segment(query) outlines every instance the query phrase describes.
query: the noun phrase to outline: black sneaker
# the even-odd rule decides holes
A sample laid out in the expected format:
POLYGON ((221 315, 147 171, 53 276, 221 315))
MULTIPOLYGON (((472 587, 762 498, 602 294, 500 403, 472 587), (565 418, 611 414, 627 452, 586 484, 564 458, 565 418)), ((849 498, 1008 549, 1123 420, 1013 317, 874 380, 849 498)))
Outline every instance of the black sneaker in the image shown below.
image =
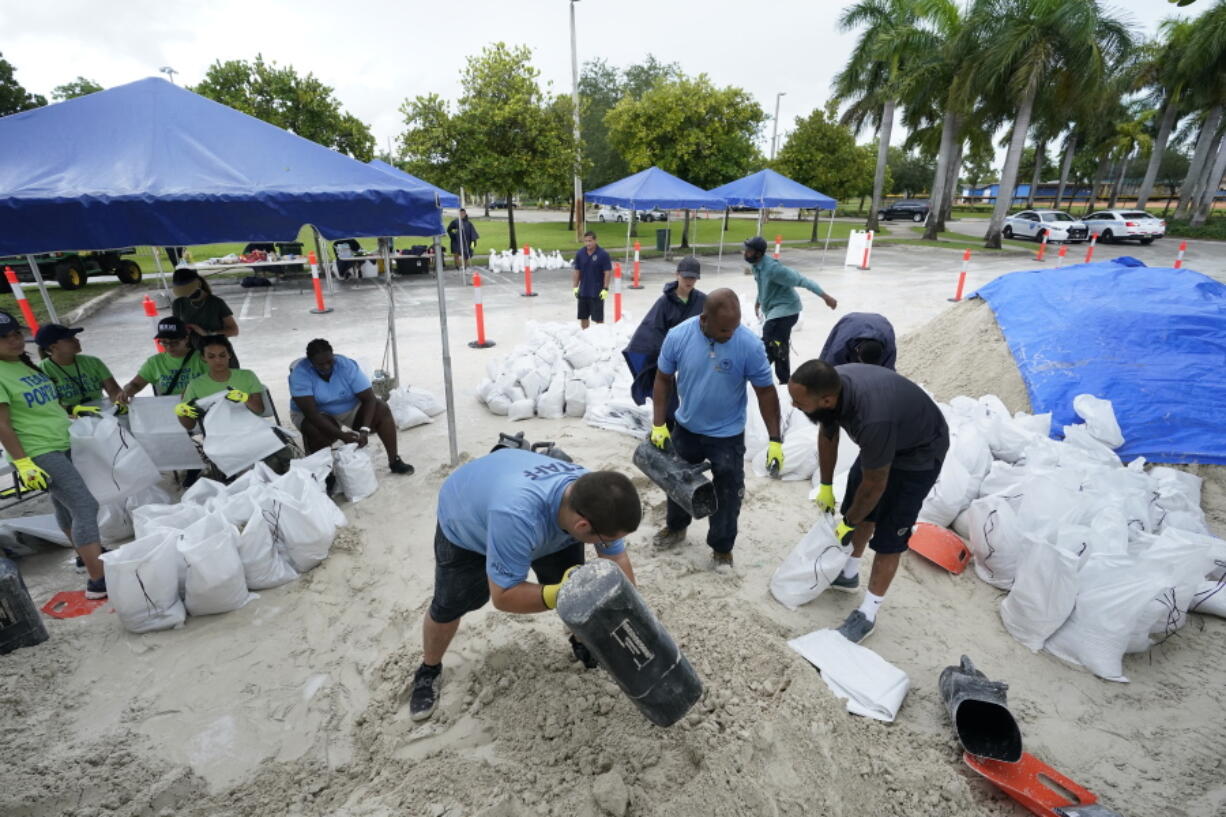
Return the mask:
POLYGON ((77 555, 75 559, 75 571, 80 574, 82 574, 86 572, 85 564, 81 556, 77 555))
POLYGON ((405 462, 398 456, 388 464, 392 473, 404 475, 411 475, 416 471, 412 465, 405 462))
POLYGON ((431 717, 437 706, 441 682, 441 664, 432 667, 422 664, 415 673, 410 698, 410 716, 413 721, 422 721, 431 717))
POLYGON ((860 575, 859 573, 849 578, 844 575, 841 571, 839 575, 835 580, 831 582, 831 588, 845 592, 852 592, 858 589, 860 585, 860 575))
POLYGON ((337 480, 335 474, 330 473, 326 476, 325 483, 325 492, 328 497, 332 497, 335 493, 337 489, 337 480))
POLYGON ((87 582, 84 597, 91 600, 103 599, 108 597, 106 585, 105 576, 95 579, 89 579, 87 582))
POLYGON ((853 643, 857 644, 861 643, 871 635, 875 628, 875 624, 869 620, 864 613, 857 609, 847 616, 843 624, 838 628, 837 632, 853 643))

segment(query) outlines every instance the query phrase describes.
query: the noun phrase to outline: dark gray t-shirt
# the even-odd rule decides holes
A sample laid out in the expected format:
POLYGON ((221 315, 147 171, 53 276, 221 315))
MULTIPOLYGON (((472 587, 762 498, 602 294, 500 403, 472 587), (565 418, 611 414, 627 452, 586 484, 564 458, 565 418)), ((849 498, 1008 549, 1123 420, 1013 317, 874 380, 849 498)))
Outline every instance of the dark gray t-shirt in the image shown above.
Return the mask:
POLYGON ((938 406, 918 385, 893 371, 876 365, 852 363, 835 367, 842 381, 838 423, 860 447, 861 468, 872 469, 888 466, 901 470, 918 471, 934 468, 944 457, 949 445, 948 426, 938 406))

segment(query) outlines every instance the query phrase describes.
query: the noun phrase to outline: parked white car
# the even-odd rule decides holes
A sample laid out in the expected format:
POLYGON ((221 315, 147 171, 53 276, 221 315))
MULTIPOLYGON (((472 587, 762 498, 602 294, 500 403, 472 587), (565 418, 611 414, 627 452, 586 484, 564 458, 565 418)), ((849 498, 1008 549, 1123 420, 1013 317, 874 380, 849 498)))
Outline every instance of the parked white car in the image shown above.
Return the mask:
POLYGON ((597 211, 596 219, 601 222, 626 222, 630 217, 630 210, 616 206, 600 206, 597 211))
POLYGON ((1091 233, 1098 236, 1099 241, 1106 243, 1110 242, 1134 239, 1145 245, 1151 244, 1156 238, 1164 237, 1166 225, 1165 221, 1144 211, 1135 210, 1115 209, 1095 212, 1085 217, 1085 221, 1091 233))
POLYGON ((1026 238, 1041 241, 1046 232, 1049 242, 1065 242, 1072 243, 1088 241, 1089 231, 1085 223, 1072 217, 1066 212, 1054 210, 1025 210, 1006 218, 1003 229, 1004 238, 1026 238))

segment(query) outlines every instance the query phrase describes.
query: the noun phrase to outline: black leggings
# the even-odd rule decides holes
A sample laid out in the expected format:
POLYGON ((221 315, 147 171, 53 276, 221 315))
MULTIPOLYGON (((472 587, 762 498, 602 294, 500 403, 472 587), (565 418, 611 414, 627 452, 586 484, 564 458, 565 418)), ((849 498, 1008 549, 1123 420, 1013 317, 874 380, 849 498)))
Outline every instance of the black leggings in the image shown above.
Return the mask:
POLYGON ((787 384, 790 378, 790 337, 792 329, 799 319, 798 313, 768 320, 763 324, 762 337, 766 350, 768 360, 774 364, 776 376, 781 384, 787 384))

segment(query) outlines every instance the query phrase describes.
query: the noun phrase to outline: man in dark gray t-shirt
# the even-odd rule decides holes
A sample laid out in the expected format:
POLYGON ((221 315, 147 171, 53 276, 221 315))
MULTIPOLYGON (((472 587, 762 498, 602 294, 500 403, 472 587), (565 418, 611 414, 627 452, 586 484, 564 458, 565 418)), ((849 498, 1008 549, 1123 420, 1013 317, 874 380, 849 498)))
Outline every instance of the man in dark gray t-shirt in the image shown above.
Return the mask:
POLYGON ((888 368, 855 362, 835 367, 821 360, 810 360, 793 372, 788 388, 794 405, 821 427, 818 439, 820 482, 817 504, 831 514, 836 506, 832 485, 840 430, 845 430, 861 450, 850 470, 836 535, 842 543, 852 542, 852 553, 841 575, 831 585, 836 589, 852 592, 859 587, 859 560, 867 546, 876 553, 863 604, 849 615, 838 631, 856 644, 873 632, 877 611, 894 576, 923 503, 939 475, 949 444, 949 430, 940 408, 919 386, 888 368))

